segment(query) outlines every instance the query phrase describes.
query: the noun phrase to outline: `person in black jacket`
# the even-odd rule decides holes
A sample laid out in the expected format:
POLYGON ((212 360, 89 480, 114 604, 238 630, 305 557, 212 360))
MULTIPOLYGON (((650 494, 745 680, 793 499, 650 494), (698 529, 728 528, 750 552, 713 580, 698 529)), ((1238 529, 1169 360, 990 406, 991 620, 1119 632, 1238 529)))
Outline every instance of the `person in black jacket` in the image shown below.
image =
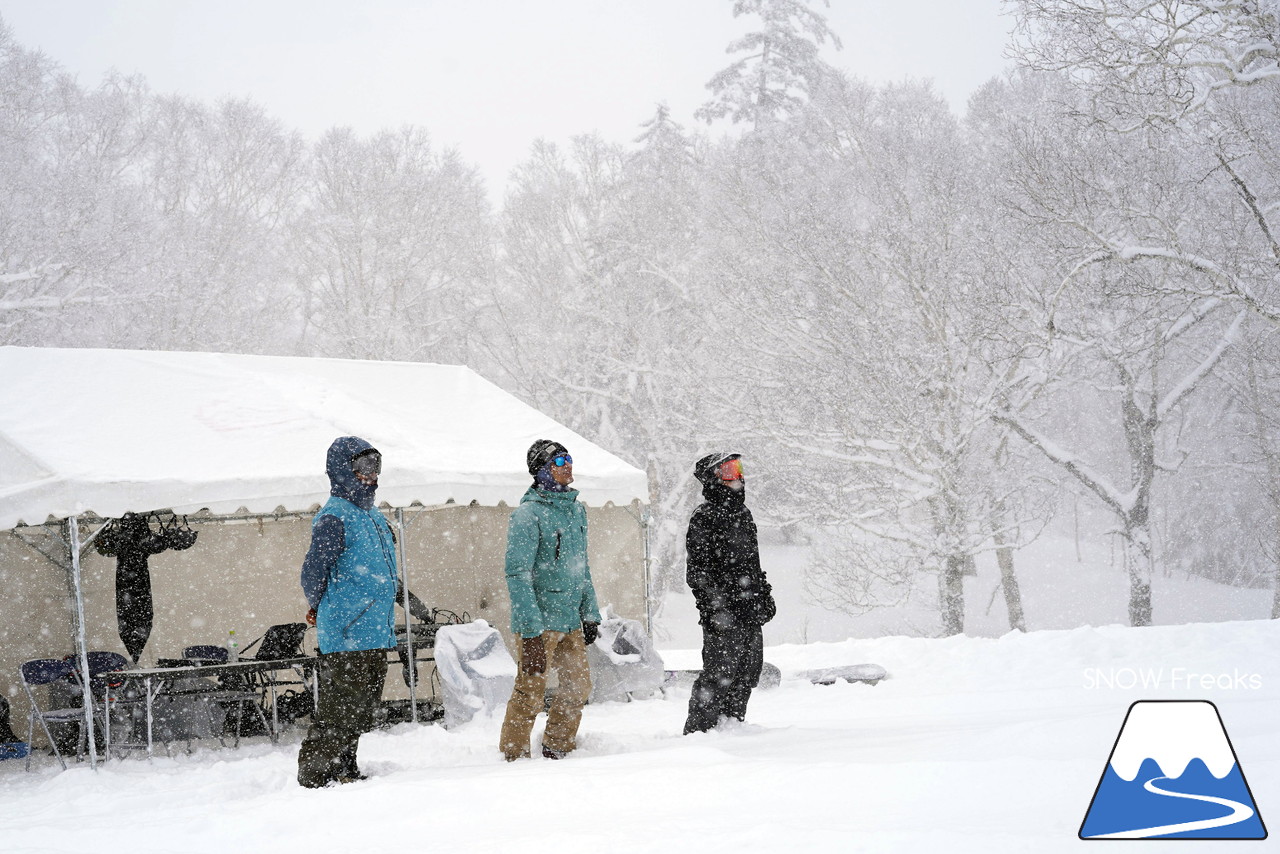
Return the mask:
POLYGON ((687 533, 687 580, 696 600, 703 632, 703 669, 693 687, 684 733, 706 732, 724 718, 743 720, 752 688, 756 687, 763 664, 762 628, 777 612, 771 589, 760 564, 757 531, 751 512, 745 507, 745 488, 740 453, 714 453, 697 461, 694 473, 702 485, 704 501, 692 514, 687 533))

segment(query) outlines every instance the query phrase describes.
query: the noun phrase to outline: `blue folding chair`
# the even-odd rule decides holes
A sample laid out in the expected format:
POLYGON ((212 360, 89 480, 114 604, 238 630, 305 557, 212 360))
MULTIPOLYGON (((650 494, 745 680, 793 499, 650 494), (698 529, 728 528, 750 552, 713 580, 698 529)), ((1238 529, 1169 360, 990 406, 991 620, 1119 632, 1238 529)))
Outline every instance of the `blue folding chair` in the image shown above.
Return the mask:
MULTIPOLYGON (((64 771, 67 766, 50 729, 49 724, 80 724, 80 732, 77 756, 81 755, 87 740, 84 724, 84 711, 83 704, 72 707, 42 710, 32 691, 34 687, 46 686, 69 678, 79 686, 78 674, 72 662, 60 659, 34 659, 23 663, 19 668, 22 685, 30 705, 27 743, 31 744, 35 721, 39 718, 43 731, 64 771)), ((31 757, 29 752, 26 758, 26 771, 30 770, 31 757)))

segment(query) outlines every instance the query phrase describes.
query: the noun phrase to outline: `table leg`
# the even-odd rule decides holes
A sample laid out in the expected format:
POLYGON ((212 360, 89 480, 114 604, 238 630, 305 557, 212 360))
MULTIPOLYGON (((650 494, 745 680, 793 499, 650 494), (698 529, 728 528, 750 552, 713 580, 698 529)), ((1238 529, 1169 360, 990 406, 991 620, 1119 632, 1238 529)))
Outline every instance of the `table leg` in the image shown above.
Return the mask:
POLYGON ((273 674, 272 680, 269 685, 272 705, 272 730, 271 739, 273 743, 277 743, 280 729, 279 725, 277 703, 277 694, 273 674))
POLYGON ((111 738, 110 724, 112 700, 112 690, 110 684, 104 684, 103 690, 104 708, 104 752, 106 760, 110 758, 111 738))
POLYGON ((152 681, 151 676, 147 676, 145 680, 146 703, 147 755, 149 762, 153 755, 153 704, 152 681))

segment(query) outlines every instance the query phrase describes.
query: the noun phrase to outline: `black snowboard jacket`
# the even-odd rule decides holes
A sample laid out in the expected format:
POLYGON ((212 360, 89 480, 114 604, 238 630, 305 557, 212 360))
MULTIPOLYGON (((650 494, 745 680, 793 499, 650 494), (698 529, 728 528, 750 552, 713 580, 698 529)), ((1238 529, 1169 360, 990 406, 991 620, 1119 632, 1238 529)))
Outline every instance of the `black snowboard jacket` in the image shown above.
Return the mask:
POLYGON ((745 488, 737 492, 726 487, 713 475, 702 480, 704 501, 691 516, 686 538, 687 560, 687 581, 694 595, 700 615, 700 624, 706 628, 723 630, 739 626, 762 626, 774 617, 776 610, 771 587, 760 564, 757 529, 750 511, 745 505, 745 488))

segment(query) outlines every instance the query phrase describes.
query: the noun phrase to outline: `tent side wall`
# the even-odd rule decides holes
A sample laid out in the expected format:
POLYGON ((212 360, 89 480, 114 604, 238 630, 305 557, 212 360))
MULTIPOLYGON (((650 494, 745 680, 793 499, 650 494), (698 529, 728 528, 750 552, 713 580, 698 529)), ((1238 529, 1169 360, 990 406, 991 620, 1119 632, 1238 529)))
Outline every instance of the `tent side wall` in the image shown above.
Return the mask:
MULTIPOLYGON (((311 522, 307 517, 194 524, 200 536, 191 550, 165 552, 149 559, 156 619, 141 664, 154 664, 157 658, 178 658, 186 645, 225 644, 233 628, 242 647, 261 636, 269 625, 302 621, 307 607, 299 585, 299 570, 309 542, 311 522)), ((410 589, 428 605, 474 619, 480 618, 499 628, 511 649, 509 604, 504 573, 505 538, 510 508, 469 505, 405 510, 406 559, 410 589)), ((14 721, 25 723, 28 708, 18 682, 17 669, 22 660, 35 657, 63 657, 74 650, 66 573, 7 532, 0 536, 0 579, 7 593, 0 605, 0 684, 11 700, 14 721)), ((588 507, 589 557, 600 605, 629 618, 645 620, 644 536, 638 502, 626 507, 588 507)), ((88 648, 124 652, 118 633, 115 609, 115 559, 99 555, 90 547, 82 565, 88 648)), ((409 695, 396 665, 388 673, 386 698, 403 698, 409 695)), ((419 667, 424 696, 429 693, 431 667, 419 667)), ((303 641, 304 652, 315 652, 314 628, 303 641)))
POLYGON ((23 662, 36 658, 66 656, 74 651, 73 635, 74 617, 71 605, 72 600, 67 572, 22 540, 12 531, 0 532, 0 590, 4 591, 0 604, 0 692, 10 701, 12 729, 21 738, 25 738, 29 706, 21 686, 19 668, 23 662))

